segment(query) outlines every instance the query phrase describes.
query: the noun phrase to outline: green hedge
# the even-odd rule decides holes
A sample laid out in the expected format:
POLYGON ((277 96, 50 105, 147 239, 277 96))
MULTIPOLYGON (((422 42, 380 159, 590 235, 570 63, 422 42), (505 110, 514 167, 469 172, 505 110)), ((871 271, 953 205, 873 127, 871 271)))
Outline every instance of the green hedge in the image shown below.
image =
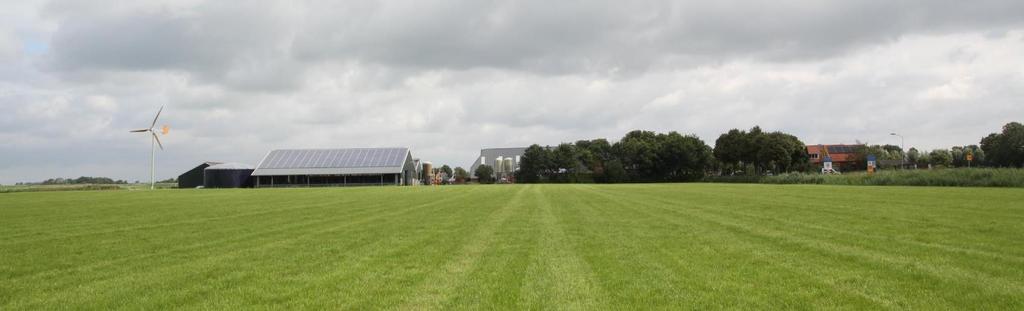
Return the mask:
POLYGON ((918 186, 953 186, 976 187, 1024 187, 1024 169, 962 168, 954 169, 912 170, 888 170, 869 175, 865 173, 847 173, 840 175, 830 175, 799 173, 791 173, 772 176, 716 176, 705 178, 706 182, 738 182, 780 184, 819 184, 842 185, 895 185, 918 186))
POLYGON ((124 189, 125 186, 114 184, 72 184, 70 185, 46 185, 4 186, 0 186, 0 193, 25 192, 65 191, 78 191, 101 190, 119 190, 124 189))

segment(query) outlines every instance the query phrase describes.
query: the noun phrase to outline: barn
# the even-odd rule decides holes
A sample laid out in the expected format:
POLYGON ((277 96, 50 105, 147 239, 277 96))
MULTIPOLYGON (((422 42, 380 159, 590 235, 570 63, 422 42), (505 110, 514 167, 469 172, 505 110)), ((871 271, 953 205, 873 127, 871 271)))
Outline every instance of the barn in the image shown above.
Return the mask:
POLYGON ((474 180, 480 177, 475 175, 478 167, 482 165, 488 165, 493 167, 494 171, 491 176, 499 180, 506 178, 512 179, 515 171, 519 168, 522 155, 525 153, 526 147, 516 147, 512 148, 496 148, 480 149, 480 155, 474 161, 470 168, 469 173, 474 180), (503 168, 506 158, 510 162, 511 166, 506 173, 503 168))
POLYGON ((252 175, 254 187, 347 186, 370 185, 410 185, 416 177, 412 155, 408 148, 353 148, 331 149, 283 149, 270 151, 256 167, 252 175))
POLYGON ((202 163, 186 172, 178 176, 178 188, 195 188, 204 185, 204 170, 208 167, 222 163, 220 162, 207 161, 202 163))

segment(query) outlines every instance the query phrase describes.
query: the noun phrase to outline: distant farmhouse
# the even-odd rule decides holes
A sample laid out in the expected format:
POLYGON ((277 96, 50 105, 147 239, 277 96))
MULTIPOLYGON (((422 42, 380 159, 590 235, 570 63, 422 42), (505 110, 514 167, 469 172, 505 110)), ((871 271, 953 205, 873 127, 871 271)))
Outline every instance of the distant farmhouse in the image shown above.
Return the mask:
POLYGON ((475 160, 471 166, 469 172, 472 179, 477 179, 480 177, 475 175, 477 168, 482 165, 488 165, 492 167, 494 172, 491 176, 500 181, 504 177, 506 181, 510 181, 514 176, 514 172, 519 169, 521 159, 527 147, 513 147, 511 148, 497 148, 481 149, 480 154, 475 160))
POLYGON ((831 158, 834 168, 841 172, 850 171, 852 166, 857 165, 858 160, 856 151, 865 146, 862 144, 847 145, 843 144, 831 145, 806 145, 810 163, 814 166, 820 169, 823 165, 824 160, 827 155, 831 158))

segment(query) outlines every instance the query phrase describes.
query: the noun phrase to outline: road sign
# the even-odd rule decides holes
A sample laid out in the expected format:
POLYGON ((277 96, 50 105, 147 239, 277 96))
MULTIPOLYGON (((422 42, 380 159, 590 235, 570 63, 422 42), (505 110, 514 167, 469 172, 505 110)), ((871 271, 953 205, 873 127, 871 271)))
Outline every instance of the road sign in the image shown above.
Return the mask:
POLYGON ((867 171, 869 174, 874 173, 874 172, 876 168, 876 157, 873 155, 868 155, 867 158, 867 171))

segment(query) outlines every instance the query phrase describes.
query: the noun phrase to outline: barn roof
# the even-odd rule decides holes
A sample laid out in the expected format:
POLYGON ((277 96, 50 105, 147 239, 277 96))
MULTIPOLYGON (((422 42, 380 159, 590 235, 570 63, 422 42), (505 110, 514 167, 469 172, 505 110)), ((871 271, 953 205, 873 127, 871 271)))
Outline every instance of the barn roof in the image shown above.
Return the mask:
POLYGON ((833 162, 847 162, 854 158, 855 154, 859 148, 865 146, 861 144, 849 145, 842 144, 834 145, 827 145, 821 144, 819 145, 806 145, 808 155, 809 154, 819 154, 821 157, 809 159, 813 163, 818 163, 823 161, 824 155, 822 151, 823 147, 827 151, 833 162))
POLYGON ((352 148, 330 149, 283 149, 270 151, 258 165, 251 176, 294 175, 345 175, 368 174, 394 174, 401 173, 410 154, 409 149, 403 147, 399 148, 352 148))
POLYGON ((239 163, 235 163, 231 162, 232 163, 226 163, 214 164, 209 166, 204 170, 244 170, 246 169, 251 170, 255 168, 248 164, 239 163))

